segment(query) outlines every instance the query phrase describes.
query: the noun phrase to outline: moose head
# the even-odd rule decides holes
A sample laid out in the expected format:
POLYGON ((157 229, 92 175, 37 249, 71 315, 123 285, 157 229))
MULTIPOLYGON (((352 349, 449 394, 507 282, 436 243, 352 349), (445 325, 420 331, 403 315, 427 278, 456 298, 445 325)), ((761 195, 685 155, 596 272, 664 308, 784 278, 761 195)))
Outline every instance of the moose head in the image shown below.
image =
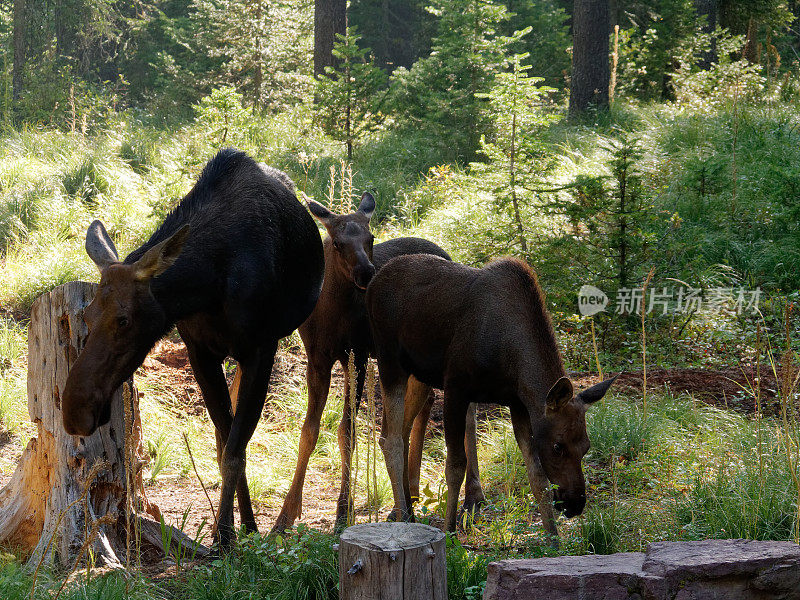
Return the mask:
POLYGON ((62 397, 63 424, 67 433, 84 436, 89 435, 109 421, 111 399, 114 392, 141 365, 152 346, 166 331, 171 324, 166 313, 154 296, 150 287, 151 281, 166 271, 178 259, 189 231, 188 225, 184 225, 169 237, 152 246, 137 260, 129 264, 120 262, 115 246, 102 223, 96 220, 88 228, 86 238, 86 250, 102 275, 94 298, 84 311, 84 317, 89 329, 86 345, 70 370, 62 397))
POLYGON ((374 238, 369 228, 369 223, 376 206, 374 198, 368 191, 362 195, 359 207, 356 212, 343 215, 336 214, 316 202, 309 200, 307 204, 310 211, 326 228, 332 244, 332 253, 326 253, 326 260, 332 261, 339 274, 351 281, 360 289, 365 289, 375 273, 375 268, 372 262, 372 253, 374 238))
POLYGON ((616 376, 575 394, 572 382, 566 377, 561 377, 550 389, 546 398, 544 419, 535 423, 534 443, 543 469, 548 479, 556 488, 553 495, 555 508, 563 512, 568 517, 581 515, 586 503, 585 483, 582 467, 582 458, 588 452, 590 444, 586 428, 585 414, 590 405, 602 399, 616 378, 616 376))

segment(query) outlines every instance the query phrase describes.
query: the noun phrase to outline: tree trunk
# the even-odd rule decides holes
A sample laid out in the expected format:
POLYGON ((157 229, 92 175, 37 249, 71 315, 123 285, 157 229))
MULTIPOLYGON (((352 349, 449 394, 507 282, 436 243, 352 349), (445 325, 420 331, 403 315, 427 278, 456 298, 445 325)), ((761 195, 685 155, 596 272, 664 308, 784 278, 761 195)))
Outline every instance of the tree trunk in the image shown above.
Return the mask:
POLYGON ((608 0, 575 0, 573 19, 573 62, 569 110, 570 116, 576 116, 593 106, 599 109, 607 109, 609 105, 609 36, 608 32, 609 14, 608 0))
MULTIPOLYGON (((712 34, 716 28, 718 19, 718 0, 694 0, 695 11, 698 17, 706 17, 702 31, 707 34, 712 34)), ((712 39, 712 44, 710 50, 702 55, 698 62, 698 66, 705 70, 710 69, 711 65, 717 62, 716 45, 716 41, 712 39)))
POLYGON ((440 530, 426 525, 409 523, 365 523, 350 527, 342 533, 339 545, 340 600, 447 600, 447 578, 445 544, 445 534, 440 530))
POLYGON ((26 20, 25 18, 26 4, 25 0, 14 0, 13 7, 13 63, 12 86, 12 97, 14 102, 18 101, 22 90, 23 78, 23 73, 25 65, 25 30, 26 20))
POLYGON ((314 75, 319 76, 325 74, 325 67, 334 65, 334 58, 332 52, 334 44, 337 40, 336 33, 344 35, 346 28, 346 0, 315 0, 314 33, 314 75))
MULTIPOLYGON (((28 408, 31 419, 38 425, 38 435, 29 442, 8 485, 0 491, 0 542, 12 545, 30 553, 29 564, 35 567, 42 562, 72 570, 90 548, 98 564, 119 567, 130 559, 130 552, 137 550, 136 538, 127 534, 131 530, 149 532, 161 526, 143 513, 160 518, 158 508, 146 500, 140 471, 144 463, 137 390, 131 378, 114 393, 110 422, 88 437, 73 437, 63 429, 60 399, 70 369, 84 345, 88 332, 82 314, 94 295, 96 284, 73 282, 61 286, 37 299, 32 308, 28 339, 28 408)), ((187 546, 183 535, 174 531, 173 540, 187 546)))
POLYGON ((760 45, 758 41, 758 23, 754 17, 750 17, 747 29, 745 45, 743 51, 743 57, 753 64, 758 64, 760 61, 760 45))

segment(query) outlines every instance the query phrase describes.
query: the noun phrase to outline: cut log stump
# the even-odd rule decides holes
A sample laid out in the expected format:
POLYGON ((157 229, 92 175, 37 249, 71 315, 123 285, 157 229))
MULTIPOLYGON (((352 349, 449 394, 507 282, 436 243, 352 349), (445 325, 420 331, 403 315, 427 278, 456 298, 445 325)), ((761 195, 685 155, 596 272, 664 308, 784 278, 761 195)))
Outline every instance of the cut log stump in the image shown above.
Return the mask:
MULTIPOLYGON (((73 282, 58 287, 38 298, 32 306, 28 337, 28 409, 31 420, 37 424, 38 434, 28 444, 9 483, 0 492, 0 543, 29 556, 28 564, 35 568, 42 563, 71 570, 91 550, 96 564, 117 567, 129 563, 143 536, 128 535, 161 526, 158 508, 146 500, 141 472, 145 459, 138 405, 138 393, 131 378, 113 396, 110 422, 88 437, 72 437, 63 429, 60 396, 71 368, 85 344, 88 331, 82 314, 94 296, 96 284, 73 282)), ((171 537, 173 544, 186 538, 176 531, 171 537)), ((207 549, 195 547, 193 553, 204 555, 207 549)))
POLYGON ((445 534, 440 530, 426 525, 409 523, 366 523, 349 527, 341 535, 339 552, 340 600, 445 600, 447 596, 445 534))

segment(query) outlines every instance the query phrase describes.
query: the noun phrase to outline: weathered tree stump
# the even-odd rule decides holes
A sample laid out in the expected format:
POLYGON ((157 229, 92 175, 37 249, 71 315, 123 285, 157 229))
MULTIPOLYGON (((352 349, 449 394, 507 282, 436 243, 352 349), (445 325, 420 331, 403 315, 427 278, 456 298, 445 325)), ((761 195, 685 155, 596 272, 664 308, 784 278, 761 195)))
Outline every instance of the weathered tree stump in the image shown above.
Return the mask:
POLYGON ((347 528, 341 535, 339 552, 340 600, 445 600, 447 596, 445 534, 440 530, 426 525, 409 523, 364 523, 347 528))
MULTIPOLYGON (((70 369, 84 345, 88 332, 82 313, 94 296, 96 284, 73 282, 61 286, 38 298, 32 307, 28 338, 28 406, 30 418, 38 425, 38 435, 29 442, 8 485, 0 491, 0 542, 30 555, 28 565, 37 566, 42 562, 70 569, 85 556, 85 551, 91 548, 96 564, 119 567, 130 560, 130 554, 138 549, 138 537, 127 534, 160 526, 149 516, 159 519, 159 509, 146 500, 141 475, 145 454, 143 450, 137 391, 131 378, 116 391, 112 402, 110 422, 88 437, 72 437, 63 429, 60 397, 70 369)), ((183 544, 185 536, 174 531, 173 541, 183 544)))

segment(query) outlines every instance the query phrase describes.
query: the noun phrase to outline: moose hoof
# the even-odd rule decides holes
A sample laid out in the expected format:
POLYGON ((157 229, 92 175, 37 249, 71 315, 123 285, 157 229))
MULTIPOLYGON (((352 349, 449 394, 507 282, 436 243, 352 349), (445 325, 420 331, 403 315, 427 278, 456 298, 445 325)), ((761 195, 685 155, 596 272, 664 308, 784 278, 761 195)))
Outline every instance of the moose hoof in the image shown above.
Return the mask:
POLYGON ((278 534, 282 534, 293 525, 294 519, 292 519, 282 513, 277 517, 277 518, 271 530, 270 531, 270 535, 278 534))
POLYGON ((415 522, 415 519, 413 511, 405 511, 396 508, 391 511, 387 517, 387 522, 415 522))
POLYGON ((338 535, 342 533, 348 526, 348 520, 345 516, 341 518, 337 518, 334 525, 334 533, 338 535))
POLYGON ((462 516, 466 514, 471 514, 473 519, 477 519, 477 518, 486 502, 485 497, 474 498, 476 499, 466 497, 458 516, 462 516))

